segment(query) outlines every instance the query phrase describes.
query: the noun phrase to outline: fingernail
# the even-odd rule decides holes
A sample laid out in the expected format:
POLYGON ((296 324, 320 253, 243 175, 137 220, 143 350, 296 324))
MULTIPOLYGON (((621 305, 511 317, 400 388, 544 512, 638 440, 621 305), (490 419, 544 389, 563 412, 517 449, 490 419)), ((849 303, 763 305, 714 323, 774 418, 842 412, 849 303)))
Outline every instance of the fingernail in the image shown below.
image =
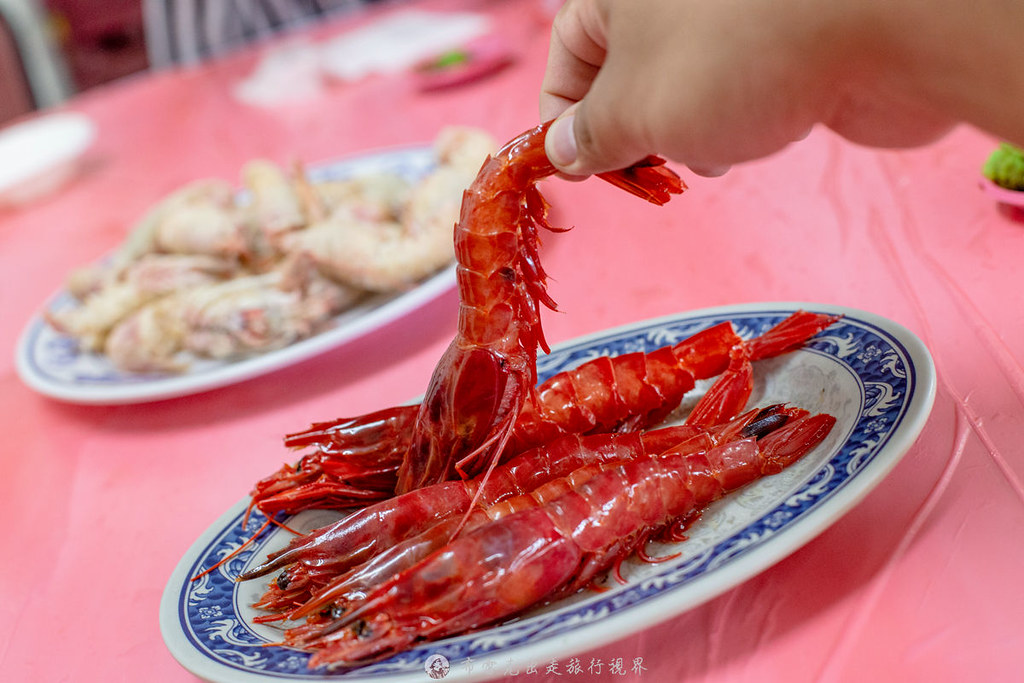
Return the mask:
POLYGON ((690 170, 696 174, 705 177, 711 178, 723 176, 732 168, 728 165, 724 165, 722 166, 689 166, 690 170))
POLYGON ((571 114, 553 122, 545 138, 545 149, 548 157, 553 164, 560 167, 565 167, 574 163, 577 158, 577 149, 573 126, 575 117, 571 114))

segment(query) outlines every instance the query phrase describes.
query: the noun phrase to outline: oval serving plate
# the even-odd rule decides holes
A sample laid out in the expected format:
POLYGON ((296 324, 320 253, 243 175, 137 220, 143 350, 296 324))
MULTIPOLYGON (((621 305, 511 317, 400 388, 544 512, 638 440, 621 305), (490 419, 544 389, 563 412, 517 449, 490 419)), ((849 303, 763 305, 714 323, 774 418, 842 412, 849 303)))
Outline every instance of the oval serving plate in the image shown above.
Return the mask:
MULTIPOLYGON (((131 373, 118 370, 104 355, 79 351, 75 340, 59 333, 39 314, 32 318, 23 333, 16 352, 17 370, 26 384, 42 394, 67 401, 88 404, 130 404, 172 398, 208 390, 253 378, 305 360, 367 334, 423 306, 453 288, 455 284, 455 268, 453 264, 431 276, 409 291, 370 297, 335 317, 323 331, 283 348, 233 361, 196 359, 188 371, 177 375, 131 373)), ((314 166, 307 171, 313 181, 340 179, 373 172, 394 172, 410 179, 422 178, 435 164, 432 146, 424 145, 377 152, 314 166)), ((48 311, 75 305, 73 297, 61 291, 46 304, 48 311)))
MULTIPOLYGON (((247 499, 239 502, 211 526, 184 555, 167 584, 159 611, 162 634, 171 653, 186 669, 206 680, 262 682, 333 678, 353 682, 424 680, 426 661, 439 653, 451 666, 446 680, 477 681, 497 674, 479 664, 486 661, 523 668, 580 653, 653 626, 718 595, 771 566, 815 537, 865 496, 894 467, 922 430, 934 401, 936 382, 933 361, 924 344, 904 327, 876 315, 845 308, 807 304, 777 303, 707 309, 648 321, 587 336, 558 346, 537 361, 540 380, 596 357, 658 348, 678 341, 706 327, 729 319, 745 339, 759 334, 799 308, 845 316, 797 352, 756 364, 752 405, 785 402, 836 416, 838 422, 824 443, 782 473, 759 480, 711 506, 689 530, 687 542, 657 548, 654 554, 682 553, 674 560, 657 564, 628 561, 622 566, 628 585, 609 583, 607 592, 584 591, 556 603, 529 612, 513 622, 466 635, 433 642, 361 668, 332 672, 307 669, 308 654, 267 644, 279 641, 280 631, 252 623, 252 604, 265 588, 264 580, 236 584, 234 577, 286 544, 291 535, 281 529, 265 534, 214 571, 195 581, 189 579, 235 551, 265 521, 257 514, 242 528, 247 499)), ((307 511, 285 522, 304 532, 338 519, 338 513, 307 511)), ((704 382, 687 398, 690 405, 710 382, 704 382)))
POLYGON ((33 118, 0 130, 0 207, 15 206, 33 201, 57 189, 70 179, 79 168, 81 158, 97 137, 97 127, 91 119, 80 113, 65 111, 33 118))

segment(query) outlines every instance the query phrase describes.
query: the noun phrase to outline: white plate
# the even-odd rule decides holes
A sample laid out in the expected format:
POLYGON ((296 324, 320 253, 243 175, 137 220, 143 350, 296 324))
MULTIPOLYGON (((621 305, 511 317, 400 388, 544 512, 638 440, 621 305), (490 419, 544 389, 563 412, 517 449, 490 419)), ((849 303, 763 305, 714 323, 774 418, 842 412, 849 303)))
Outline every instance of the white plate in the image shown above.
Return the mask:
MULTIPOLYGON (((310 358, 374 330, 422 306, 455 286, 455 268, 453 264, 407 292, 372 297, 336 316, 321 333, 278 350, 234 361, 196 360, 187 372, 179 375, 129 373, 119 370, 102 354, 81 352, 74 339, 56 332, 40 315, 34 316, 23 333, 16 352, 18 373, 26 384, 43 394, 71 402, 91 404, 128 404, 165 399, 204 391, 252 378, 310 358)), ((374 153, 311 168, 308 175, 315 180, 338 179, 370 172, 395 172, 411 179, 422 177, 435 163, 431 146, 422 146, 374 153)), ((75 305, 74 298, 62 291, 45 305, 50 310, 75 305)))
POLYGON ((0 205, 23 203, 37 198, 56 188, 71 176, 75 168, 75 163, 96 137, 96 127, 90 119, 78 113, 58 113, 39 118, 35 118, 0 131, 0 205))
MULTIPOLYGON (((252 604, 266 588, 261 579, 239 584, 233 578, 285 544, 291 535, 281 530, 267 533, 224 565, 195 582, 189 579, 238 548, 265 520, 251 519, 247 528, 239 526, 248 500, 241 501, 208 529, 185 554, 167 584, 160 608, 161 628, 166 644, 177 660, 196 676, 219 682, 341 679, 348 682, 425 681, 424 662, 435 653, 446 657, 451 667, 447 680, 472 681, 498 676, 507 666, 522 671, 573 655, 651 627, 716 596, 774 564, 816 536, 859 501, 893 468, 923 428, 935 397, 935 372, 930 354, 918 338, 898 324, 862 311, 810 304, 777 303, 722 308, 686 313, 591 335, 559 346, 537 363, 541 379, 595 357, 657 348, 677 341, 720 321, 732 320, 742 337, 756 336, 798 308, 846 316, 797 352, 757 364, 753 405, 783 402, 834 415, 838 422, 824 443, 782 473, 760 480, 712 506, 688 532, 689 540, 665 551, 682 551, 680 558, 660 564, 626 563, 627 586, 610 582, 609 592, 586 591, 529 613, 514 622, 467 635, 429 643, 365 667, 331 674, 307 670, 308 654, 265 644, 279 641, 279 631, 252 623, 252 604)), ((286 522, 302 531, 333 521, 338 515, 307 510, 286 522)))

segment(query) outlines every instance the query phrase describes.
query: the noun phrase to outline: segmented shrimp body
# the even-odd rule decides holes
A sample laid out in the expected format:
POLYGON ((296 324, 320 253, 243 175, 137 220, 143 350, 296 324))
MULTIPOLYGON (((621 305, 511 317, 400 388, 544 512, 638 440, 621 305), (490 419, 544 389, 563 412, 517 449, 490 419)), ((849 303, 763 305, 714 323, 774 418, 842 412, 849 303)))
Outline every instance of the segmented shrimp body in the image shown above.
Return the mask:
MULTIPOLYGON (((336 601, 343 595, 366 588, 442 546, 464 525, 473 526, 473 513, 480 522, 480 510, 492 510, 509 499, 535 497, 539 488, 551 492, 550 484, 585 466, 601 466, 627 459, 657 455, 672 447, 694 451, 719 445, 730 440, 776 428, 787 419, 804 415, 806 411, 778 406, 771 410, 755 411, 733 418, 744 406, 721 400, 724 395, 744 401, 749 396, 748 373, 731 370, 723 373, 697 403, 685 424, 645 432, 569 434, 527 451, 490 471, 488 476, 468 480, 454 479, 418 489, 364 508, 335 523, 295 539, 286 548, 271 555, 267 561, 239 577, 245 581, 285 568, 256 606, 279 614, 290 610, 293 619, 326 602, 336 601)), ((276 621, 282 616, 270 615, 259 620, 276 621)))
POLYGON ((316 622, 287 632, 285 643, 315 651, 309 666, 355 666, 409 647, 418 641, 437 639, 508 619, 535 605, 551 601, 586 586, 618 560, 642 548, 651 537, 692 516, 720 497, 765 475, 777 473, 815 446, 827 435, 835 420, 826 414, 797 418, 762 438, 743 438, 697 454, 669 451, 659 457, 630 460, 599 472, 542 506, 523 509, 473 529, 376 588, 346 615, 323 624, 316 622))
MULTIPOLYGON (((538 229, 551 227, 546 222, 547 205, 535 184, 555 172, 544 151, 545 124, 516 137, 486 161, 465 195, 454 237, 460 307, 457 333, 434 372, 416 418, 411 445, 399 469, 396 491, 402 493, 461 474, 474 475, 491 463, 506 445, 526 398, 536 383, 536 353, 539 345, 547 350, 540 324, 540 305, 555 307, 546 290, 538 252, 538 229)), ((603 175, 606 180, 656 203, 665 203, 671 194, 683 191, 680 178, 657 161, 650 160, 631 169, 603 175)))

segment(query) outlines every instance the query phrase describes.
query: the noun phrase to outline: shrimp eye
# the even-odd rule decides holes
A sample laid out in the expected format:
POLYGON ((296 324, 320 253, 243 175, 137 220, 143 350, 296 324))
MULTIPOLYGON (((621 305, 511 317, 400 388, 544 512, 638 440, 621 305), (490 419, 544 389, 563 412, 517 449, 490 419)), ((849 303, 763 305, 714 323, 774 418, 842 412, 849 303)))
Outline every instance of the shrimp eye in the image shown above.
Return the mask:
POLYGON ((741 432, 743 437, 754 437, 759 439, 782 426, 788 420, 788 416, 784 413, 777 413, 765 416, 755 420, 744 427, 741 432))
POLYGON ((282 590, 286 590, 291 581, 290 577, 289 577, 287 572, 282 572, 277 578, 275 582, 278 588, 282 590))
POLYGON ((353 626, 354 635, 359 638, 366 638, 372 636, 372 630, 366 620, 359 619, 353 626))

